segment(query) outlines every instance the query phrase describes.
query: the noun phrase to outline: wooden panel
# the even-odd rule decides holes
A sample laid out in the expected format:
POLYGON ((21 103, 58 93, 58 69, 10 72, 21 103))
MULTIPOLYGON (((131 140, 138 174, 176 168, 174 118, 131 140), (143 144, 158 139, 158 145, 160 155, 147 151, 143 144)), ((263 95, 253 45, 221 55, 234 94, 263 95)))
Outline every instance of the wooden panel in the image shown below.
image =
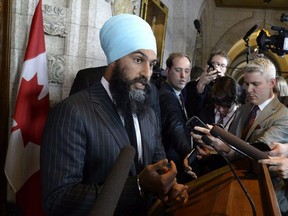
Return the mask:
MULTIPOLYGON (((214 171, 187 184, 189 187, 189 200, 184 206, 176 210, 173 215, 176 216, 185 216, 191 215, 192 212, 197 212, 197 216, 206 215, 232 215, 234 216, 253 215, 253 211, 250 203, 244 192, 228 166, 226 166, 218 170, 214 171)), ((259 167, 261 172, 257 175, 247 171, 250 170, 250 161, 246 161, 238 164, 234 164, 235 171, 252 200, 255 206, 256 211, 256 215, 268 216, 273 215, 281 215, 269 174, 266 167, 267 166, 259 167), (243 169, 243 166, 249 166, 249 169, 243 169)), ((151 209, 151 215, 160 215, 164 211, 160 201, 151 209)))

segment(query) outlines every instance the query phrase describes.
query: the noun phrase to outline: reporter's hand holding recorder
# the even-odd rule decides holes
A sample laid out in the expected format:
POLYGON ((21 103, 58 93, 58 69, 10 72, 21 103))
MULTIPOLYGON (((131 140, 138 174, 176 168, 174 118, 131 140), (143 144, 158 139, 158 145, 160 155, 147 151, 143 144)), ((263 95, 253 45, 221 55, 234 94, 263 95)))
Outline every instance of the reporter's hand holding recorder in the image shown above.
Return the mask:
POLYGON ((196 140, 197 144, 196 146, 198 157, 198 158, 207 157, 212 153, 210 152, 214 152, 214 148, 211 146, 206 145, 202 140, 202 136, 205 135, 210 139, 213 146, 219 151, 223 152, 227 154, 231 151, 231 148, 224 143, 224 142, 217 138, 216 138, 210 134, 210 130, 212 127, 211 125, 207 125, 208 128, 197 126, 194 127, 194 130, 202 133, 203 134, 198 134, 194 132, 191 132, 192 137, 196 140))
MULTIPOLYGON (((268 165, 268 170, 277 173, 283 178, 286 179, 288 178, 288 145, 274 142, 270 144, 271 151, 268 152, 269 159, 265 159, 259 160, 259 164, 260 163, 268 165)), ((193 130, 198 131, 208 136, 211 141, 213 146, 219 151, 223 152, 227 154, 231 151, 234 151, 222 141, 220 139, 216 138, 210 134, 210 130, 212 127, 211 125, 207 125, 208 128, 201 127, 199 126, 195 126, 193 130)), ((197 141, 198 145, 196 146, 198 157, 198 158, 207 157, 212 153, 209 153, 215 149, 211 146, 206 145, 201 139, 202 139, 202 135, 196 133, 191 132, 192 137, 197 141)))

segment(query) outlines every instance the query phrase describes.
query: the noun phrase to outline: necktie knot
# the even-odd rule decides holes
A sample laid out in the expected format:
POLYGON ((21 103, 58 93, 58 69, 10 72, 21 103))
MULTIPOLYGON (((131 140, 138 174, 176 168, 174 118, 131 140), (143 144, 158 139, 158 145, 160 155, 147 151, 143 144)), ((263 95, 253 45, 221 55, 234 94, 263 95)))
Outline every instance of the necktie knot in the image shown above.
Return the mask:
POLYGON ((259 106, 258 105, 254 105, 254 106, 251 111, 252 112, 258 113, 256 112, 259 110, 259 106))
POLYGON ((220 112, 220 117, 218 121, 217 120, 217 124, 219 124, 223 125, 224 121, 224 118, 228 115, 221 114, 220 112))

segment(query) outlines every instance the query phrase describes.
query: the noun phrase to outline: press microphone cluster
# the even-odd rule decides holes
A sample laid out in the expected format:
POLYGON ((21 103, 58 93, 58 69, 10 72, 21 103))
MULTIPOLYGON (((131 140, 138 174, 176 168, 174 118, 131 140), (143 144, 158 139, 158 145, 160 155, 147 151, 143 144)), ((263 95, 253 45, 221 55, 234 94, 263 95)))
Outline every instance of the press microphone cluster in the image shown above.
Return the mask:
POLYGON ((214 125, 210 132, 214 137, 219 138, 236 151, 241 154, 249 157, 256 160, 264 159, 268 159, 269 158, 267 154, 268 153, 263 152, 252 146, 236 136, 230 133, 216 125, 214 125))

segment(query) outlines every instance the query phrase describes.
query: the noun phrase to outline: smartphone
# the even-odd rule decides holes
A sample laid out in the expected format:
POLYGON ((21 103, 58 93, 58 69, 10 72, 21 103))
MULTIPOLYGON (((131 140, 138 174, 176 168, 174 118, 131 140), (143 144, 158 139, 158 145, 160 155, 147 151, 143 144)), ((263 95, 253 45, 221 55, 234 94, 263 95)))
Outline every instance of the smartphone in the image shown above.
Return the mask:
POLYGON ((189 153, 187 160, 188 158, 188 163, 190 166, 195 159, 197 155, 196 152, 195 147, 190 153, 190 155, 189 153))
POLYGON ((208 129, 207 125, 196 116, 194 116, 190 118, 186 123, 186 127, 191 131, 196 134, 204 135, 206 135, 194 129, 195 126, 198 126, 203 127, 208 129))
POLYGON ((212 71, 216 69, 215 68, 212 62, 208 61, 207 62, 208 66, 209 65, 208 71, 212 71))
MULTIPOLYGON (((213 64, 213 63, 208 61, 207 63, 209 66, 209 67, 207 71, 208 72, 216 70, 213 64)), ((216 71, 216 72, 211 75, 218 74, 221 72, 217 71, 216 71)))
POLYGON ((263 142, 260 141, 260 142, 251 143, 251 145, 261 151, 271 151, 271 149, 267 143, 263 142))

